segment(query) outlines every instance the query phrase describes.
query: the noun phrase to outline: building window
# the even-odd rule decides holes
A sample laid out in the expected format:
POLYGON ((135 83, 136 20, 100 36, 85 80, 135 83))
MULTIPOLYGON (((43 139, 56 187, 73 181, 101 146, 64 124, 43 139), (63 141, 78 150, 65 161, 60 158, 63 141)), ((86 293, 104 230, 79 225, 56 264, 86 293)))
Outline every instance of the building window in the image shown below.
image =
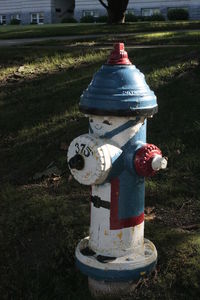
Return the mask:
POLYGON ((6 24, 6 15, 0 15, 0 24, 6 24))
POLYGON ((44 13, 39 13, 38 22, 38 24, 43 24, 44 22, 44 13))
POLYGON ((188 8, 186 7, 171 7, 167 9, 168 11, 177 9, 181 9, 187 11, 188 11, 188 8))
POLYGON ((61 13, 61 8, 57 8, 54 10, 58 13, 61 13))
POLYGON ((160 14, 160 9, 158 8, 142 8, 141 11, 142 16, 150 16, 158 14, 160 14))
POLYGON ((31 23, 34 24, 43 24, 44 22, 44 13, 40 12, 42 13, 32 13, 31 16, 31 23))
POLYGON ((15 15, 11 15, 11 20, 15 19, 20 21, 21 20, 20 15, 21 14, 13 14, 15 15))
POLYGON ((83 10, 83 17, 88 16, 99 17, 99 13, 96 11, 89 10, 85 10, 84 12, 83 10))

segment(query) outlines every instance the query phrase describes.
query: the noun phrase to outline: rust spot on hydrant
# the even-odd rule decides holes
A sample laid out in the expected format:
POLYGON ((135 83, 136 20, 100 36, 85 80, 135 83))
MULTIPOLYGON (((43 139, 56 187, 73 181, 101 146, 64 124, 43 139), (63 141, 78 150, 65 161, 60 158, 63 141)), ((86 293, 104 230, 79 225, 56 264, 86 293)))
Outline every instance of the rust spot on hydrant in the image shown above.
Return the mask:
POLYGON ((121 241, 123 234, 123 232, 121 230, 119 234, 117 234, 117 236, 121 241))
POLYGON ((145 272, 140 272, 140 275, 143 276, 147 273, 144 271, 145 272))

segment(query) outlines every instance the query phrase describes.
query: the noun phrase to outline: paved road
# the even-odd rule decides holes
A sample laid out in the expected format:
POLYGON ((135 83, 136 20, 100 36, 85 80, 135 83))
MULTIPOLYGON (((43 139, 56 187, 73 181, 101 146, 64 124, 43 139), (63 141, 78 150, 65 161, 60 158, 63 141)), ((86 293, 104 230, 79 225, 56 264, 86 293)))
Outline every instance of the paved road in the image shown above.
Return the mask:
MULTIPOLYGON (((0 47, 12 46, 23 45, 40 42, 52 40, 59 40, 57 41, 66 40, 81 40, 99 37, 111 36, 114 37, 128 36, 136 34, 148 34, 153 33, 155 32, 140 32, 138 33, 128 33, 108 34, 98 34, 86 35, 66 36, 62 36, 42 37, 34 38, 14 39, 0 40, 0 47)), ((192 30, 179 30, 167 31, 170 32, 180 32, 195 31, 199 31, 199 29, 196 29, 192 30)), ((174 45, 166 45, 169 47, 174 47, 174 45)), ((152 47, 156 47, 154 46, 144 46, 148 48, 152 47)), ((143 46, 134 46, 140 48, 143 46)), ((164 47, 164 45, 163 45, 159 47, 164 47)), ((185 45, 179 45, 182 46, 187 46, 185 45)), ((159 33, 160 32, 156 32, 155 33, 159 33)))

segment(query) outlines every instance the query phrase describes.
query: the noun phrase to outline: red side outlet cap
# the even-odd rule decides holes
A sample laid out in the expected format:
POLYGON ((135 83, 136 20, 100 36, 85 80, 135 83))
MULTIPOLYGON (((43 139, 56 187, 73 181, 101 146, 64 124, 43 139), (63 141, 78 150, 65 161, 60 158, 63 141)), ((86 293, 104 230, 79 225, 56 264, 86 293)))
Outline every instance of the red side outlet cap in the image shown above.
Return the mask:
POLYGON ((146 177, 150 177, 154 175, 155 175, 156 171, 152 169, 152 161, 155 156, 158 155, 162 156, 162 153, 160 149, 156 146, 152 144, 146 144, 137 151, 135 156, 134 163, 135 169, 138 175, 146 177))

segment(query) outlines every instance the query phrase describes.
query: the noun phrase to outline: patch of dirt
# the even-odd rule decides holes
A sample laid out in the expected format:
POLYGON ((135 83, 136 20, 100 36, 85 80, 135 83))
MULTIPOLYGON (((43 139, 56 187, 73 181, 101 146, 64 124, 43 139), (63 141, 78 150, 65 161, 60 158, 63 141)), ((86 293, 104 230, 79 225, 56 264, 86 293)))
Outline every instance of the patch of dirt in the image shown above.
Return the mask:
POLYGON ((164 208, 146 207, 145 210, 145 219, 146 221, 150 221, 154 220, 165 225, 169 227, 174 227, 181 228, 181 229, 189 231, 194 230, 198 230, 200 227, 200 202, 195 199, 191 199, 185 201, 180 208, 174 208, 168 207, 170 208, 164 208))

